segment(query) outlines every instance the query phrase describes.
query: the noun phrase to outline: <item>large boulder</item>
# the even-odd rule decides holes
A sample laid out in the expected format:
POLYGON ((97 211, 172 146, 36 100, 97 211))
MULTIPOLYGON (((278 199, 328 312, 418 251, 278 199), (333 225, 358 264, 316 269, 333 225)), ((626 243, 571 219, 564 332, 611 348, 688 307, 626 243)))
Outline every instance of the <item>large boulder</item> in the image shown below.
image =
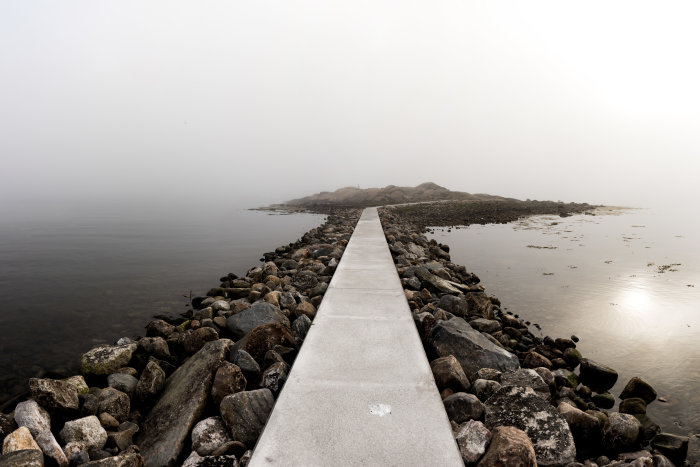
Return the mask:
POLYGON ((596 392, 605 392, 614 386, 618 378, 618 373, 613 368, 596 362, 587 358, 582 358, 580 365, 580 378, 581 382, 596 392))
POLYGON ((480 421, 471 420, 461 425, 460 425, 455 434, 455 438, 463 460, 467 464, 473 464, 483 455, 491 439, 491 433, 480 421))
POLYGON ((51 379, 45 379, 31 378, 29 381, 29 388, 33 399, 43 406, 52 409, 77 410, 79 406, 78 392, 75 386, 63 381, 51 379))
POLYGON ((101 345, 93 348, 86 353, 82 355, 80 362, 80 369, 82 374, 87 375, 108 375, 115 372, 121 367, 126 366, 129 362, 133 353, 137 348, 137 344, 132 343, 121 345, 101 345))
POLYGON ((519 429, 513 426, 500 426, 495 428, 491 432, 491 442, 485 454, 477 465, 479 467, 504 466, 537 467, 536 455, 531 442, 526 433, 519 429))
POLYGON ((561 402, 557 408, 558 411, 568 424, 575 442, 579 457, 590 457, 598 453, 602 437, 602 424, 599 419, 567 403, 561 402))
POLYGON ((638 377, 634 377, 629 380, 620 395, 620 399, 625 399, 637 397, 643 399, 648 404, 654 401, 657 396, 657 392, 649 383, 638 377))
POLYGON ((512 371, 504 372, 501 376, 500 382, 503 387, 510 386, 530 387, 537 393, 545 397, 549 397, 550 393, 549 386, 534 369, 518 369, 512 371))
POLYGON ((637 445, 641 427, 641 423, 632 415, 615 412, 610 414, 603 428, 603 446, 607 451, 614 452, 621 452, 632 451, 637 445))
POLYGON ((290 329, 290 324, 289 320, 280 310, 270 303, 264 302, 259 302, 254 304, 249 308, 229 317, 226 322, 226 326, 236 340, 240 339, 257 327, 266 324, 278 323, 290 329))
POLYGON ((532 442, 537 458, 537 464, 542 466, 557 465, 564 465, 574 460, 576 455, 576 449, 572 435, 567 423, 556 410, 547 400, 536 393, 533 389, 528 387, 508 386, 500 389, 485 402, 485 425, 490 429, 501 426, 514 426, 524 431, 532 442))
POLYGON ((23 426, 29 429, 32 435, 36 436, 45 431, 50 430, 51 426, 51 421, 50 416, 47 411, 42 408, 35 400, 28 400, 17 404, 15 409, 14 418, 18 426, 23 426))
POLYGON ((459 362, 466 374, 472 374, 485 367, 504 371, 513 370, 519 368, 518 358, 514 355, 493 343, 481 333, 475 330, 464 320, 460 318, 454 318, 447 321, 441 321, 435 324, 430 333, 428 341, 433 350, 442 358, 452 354, 459 362))
POLYGON ((275 402, 272 392, 268 389, 262 389, 258 390, 240 392, 225 397, 220 406, 221 415, 226 424, 233 439, 245 443, 249 448, 253 448, 266 423, 275 402))
POLYGON ((95 416, 89 416, 83 418, 66 422, 59 435, 65 444, 73 442, 83 443, 87 449, 102 449, 107 441, 107 433, 101 425, 99 419, 95 416))
POLYGON ((147 466, 172 465, 179 457, 182 449, 189 433, 204 411, 215 371, 225 359, 232 344, 229 339, 221 339, 208 343, 181 366, 170 376, 160 397, 141 425, 141 430, 137 441, 147 466))

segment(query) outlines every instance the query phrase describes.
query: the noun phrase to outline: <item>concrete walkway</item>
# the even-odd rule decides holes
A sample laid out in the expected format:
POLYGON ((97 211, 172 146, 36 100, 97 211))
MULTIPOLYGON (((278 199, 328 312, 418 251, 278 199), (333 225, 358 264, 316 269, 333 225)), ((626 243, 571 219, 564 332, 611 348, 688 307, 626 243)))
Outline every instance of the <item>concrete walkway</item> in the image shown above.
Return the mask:
POLYGON ((283 465, 287 466, 372 465, 421 465, 460 466, 462 462, 450 426, 381 227, 376 207, 364 210, 321 304, 315 319, 251 459, 251 466, 283 465))

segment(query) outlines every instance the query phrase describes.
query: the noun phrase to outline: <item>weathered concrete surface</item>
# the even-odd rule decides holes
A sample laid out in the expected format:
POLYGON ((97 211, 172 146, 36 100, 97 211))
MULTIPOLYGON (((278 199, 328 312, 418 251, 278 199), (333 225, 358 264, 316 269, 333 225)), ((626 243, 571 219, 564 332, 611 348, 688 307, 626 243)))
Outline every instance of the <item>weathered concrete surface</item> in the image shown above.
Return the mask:
POLYGON ((251 466, 276 465, 456 465, 462 465, 461 458, 385 239, 376 209, 368 208, 362 215, 321 304, 315 319, 251 459, 251 466))

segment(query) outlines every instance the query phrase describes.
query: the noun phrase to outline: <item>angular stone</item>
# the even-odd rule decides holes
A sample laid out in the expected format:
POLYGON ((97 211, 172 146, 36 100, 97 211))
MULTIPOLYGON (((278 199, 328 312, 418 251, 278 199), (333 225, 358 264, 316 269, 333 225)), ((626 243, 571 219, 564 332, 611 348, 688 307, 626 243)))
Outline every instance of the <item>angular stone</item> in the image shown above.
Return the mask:
POLYGON ((639 377, 633 377, 626 385, 620 395, 620 399, 626 399, 636 397, 643 399, 648 404, 654 401, 657 397, 657 393, 651 385, 639 377))
POLYGON ((266 423, 275 402, 272 392, 268 389, 260 389, 260 390, 240 392, 225 397, 222 402, 220 407, 221 415, 228 428, 231 435, 232 439, 243 442, 249 447, 253 447, 266 423))
POLYGON ((81 375, 77 375, 64 379, 63 381, 75 387, 77 391, 78 395, 85 394, 89 392, 89 388, 83 376, 81 375))
POLYGON ((64 443, 76 442, 81 443, 88 449, 102 449, 107 441, 107 434, 96 416, 90 416, 66 422, 63 428, 59 434, 64 443))
POLYGON ((491 442, 485 454, 477 465, 478 467, 507 466, 532 467, 537 467, 536 455, 532 444, 526 433, 519 429, 513 426, 501 426, 494 428, 491 432, 491 442))
POLYGON ((217 340, 219 336, 217 331, 210 327, 201 327, 186 334, 183 339, 183 348, 186 354, 192 354, 198 351, 208 342, 217 340))
POLYGON ((287 379, 289 371, 289 366, 284 362, 277 362, 268 367, 262 374, 261 379, 260 386, 268 389, 274 393, 272 394, 278 394, 282 388, 287 379))
POLYGON ((519 367, 519 362, 516 356, 497 346, 477 331, 471 328, 467 322, 460 318, 454 318, 447 321, 440 321, 433 326, 428 340, 430 345, 439 356, 455 355, 466 374, 471 374, 485 367, 504 371, 513 370, 519 367))
POLYGON ((443 403, 449 419, 459 424, 467 421, 471 419, 480 419, 484 413, 484 407, 480 400, 475 395, 462 392, 458 392, 449 396, 443 400, 443 403))
POLYGON ((660 433, 655 436, 651 442, 651 446, 668 458, 677 465, 682 465, 685 460, 688 453, 689 439, 688 437, 676 435, 668 433, 660 433))
POLYGON ((563 369, 558 369, 552 372, 553 376, 554 376, 557 387, 561 387, 564 386, 572 388, 576 388, 578 384, 578 376, 573 372, 569 370, 561 368, 563 369))
POLYGON ((501 328, 501 324, 497 320, 493 320, 482 318, 478 318, 473 320, 469 321, 470 326, 474 329, 480 332, 485 333, 493 333, 499 331, 501 328))
POLYGON ((485 401, 501 388, 501 384, 497 381, 481 379, 477 379, 472 386, 472 392, 483 402, 485 401))
POLYGON ((108 386, 118 390, 127 394, 130 398, 134 395, 138 381, 138 379, 131 375, 123 373, 113 373, 108 376, 107 380, 108 386))
POLYGON ((292 326, 292 332, 296 339, 299 343, 304 340, 307 334, 310 329, 312 323, 308 316, 302 315, 293 321, 292 326))
POLYGON ((619 412, 624 413, 635 415, 638 414, 646 414, 646 402, 642 399, 638 397, 634 397, 630 398, 621 400, 619 408, 619 412))
POLYGON ((603 428, 603 445, 605 449, 611 452, 620 452, 633 450, 637 445, 637 441, 639 436, 641 425, 639 421, 632 415, 615 412, 609 415, 608 419, 603 428))
POLYGON ((550 396, 549 386, 534 369, 518 369, 513 371, 505 372, 501 376, 501 387, 512 386, 530 387, 545 398, 550 396))
POLYGON ((120 422, 122 422, 126 420, 130 412, 130 399, 127 394, 112 387, 108 387, 100 391, 98 398, 98 413, 106 412, 111 415, 120 422))
POLYGON ((45 431, 35 436, 36 443, 39 445, 45 456, 51 459, 54 463, 60 467, 67 467, 69 464, 68 460, 61 447, 56 440, 52 432, 50 431, 45 431))
POLYGON ((260 366, 250 354, 244 350, 238 350, 232 349, 230 360, 241 369, 247 380, 257 380, 261 373, 261 369, 260 366))
POLYGON ((163 337, 158 336, 154 337, 146 337, 139 340, 138 345, 139 349, 146 353, 159 359, 168 359, 170 355, 169 347, 166 340, 163 337))
POLYGON ((467 301, 463 296, 443 295, 438 302, 437 307, 451 313, 456 316, 464 318, 468 315, 468 306, 467 301))
POLYGON ((146 328, 146 335, 149 337, 161 337, 166 338, 170 336, 175 330, 175 326, 171 325, 163 320, 154 320, 149 323, 146 328))
POLYGON ((53 409, 76 410, 79 408, 79 402, 77 389, 72 385, 63 381, 51 379, 43 379, 31 378, 29 381, 29 388, 33 399, 37 401, 42 406, 53 409))
POLYGON ((259 326, 250 331, 244 338, 236 342, 234 349, 239 350, 244 350, 254 358, 258 363, 263 361, 266 352, 273 349, 277 345, 283 345, 287 344, 295 345, 295 339, 287 329, 282 325, 278 323, 272 323, 259 326))
POLYGON ((155 400, 162 390, 165 385, 166 376, 164 370, 153 361, 149 361, 146 365, 138 381, 135 392, 137 400, 144 404, 150 404, 155 400))
POLYGON ((491 432, 479 421, 471 420, 459 426, 460 427, 455 434, 455 439, 459 448, 463 461, 467 464, 471 464, 476 463, 485 452, 491 438, 491 432))
POLYGON ((458 361, 452 354, 448 356, 439 358, 432 361, 430 365, 437 387, 441 390, 449 388, 456 392, 467 391, 470 389, 471 385, 464 371, 458 361))
POLYGON ((587 358, 582 358, 580 366, 580 376, 581 382, 589 387, 594 391, 599 392, 605 392, 614 386, 618 378, 618 374, 613 368, 596 362, 587 358))
POLYGON ((561 402, 557 409, 569 426, 576 445, 578 457, 590 457, 598 453, 602 437, 602 424, 599 419, 569 404, 561 402))
POLYGON ((235 364, 227 362, 223 362, 216 372, 211 392, 212 396, 212 400, 215 405, 219 406, 224 397, 231 394, 245 390, 247 381, 240 367, 235 364))
POLYGON ((147 466, 169 465, 178 459, 187 437, 205 409, 214 373, 226 356, 232 343, 229 339, 222 339, 208 343, 174 372, 168 379, 165 387, 158 401, 144 420, 137 441, 147 466))
POLYGON ((6 436, 17 428, 16 424, 11 416, 0 413, 0 442, 2 442, 6 436))
POLYGON ((86 353, 82 355, 80 362, 80 369, 82 374, 87 375, 108 375, 115 372, 122 366, 126 366, 129 362, 133 353, 137 348, 137 344, 133 343, 132 344, 118 345, 114 346, 110 345, 102 345, 95 347, 86 353))
POLYGON ((43 432, 51 429, 51 421, 50 416, 47 411, 37 404, 37 402, 33 400, 27 400, 16 405, 14 417, 17 425, 27 427, 34 437, 43 432))
POLYGON ((298 318, 303 315, 307 316, 311 320, 313 320, 315 316, 317 311, 313 304, 309 302, 304 301, 299 303, 295 309, 295 314, 298 318))
POLYGON ((7 454, 0 456, 0 467, 44 467, 44 456, 40 450, 30 449, 25 449, 23 450, 13 451, 7 454))
POLYGON ((301 291, 315 287, 318 283, 318 278, 316 274, 311 271, 303 270, 305 271, 300 271, 293 276, 291 283, 295 288, 301 291))
POLYGON ((542 466, 555 465, 564 465, 575 460, 576 450, 571 432, 567 423, 548 401, 535 393, 532 388, 511 386, 501 388, 485 402, 485 425, 491 429, 498 426, 514 426, 524 431, 532 442, 537 458, 537 464, 542 466))
POLYGON ((240 339, 257 327, 266 324, 281 324, 286 328, 290 328, 290 323, 288 319, 281 311, 271 304, 264 302, 259 302, 254 304, 248 309, 229 317, 226 322, 226 326, 235 339, 240 339))
POLYGON ((75 466, 79 465, 84 464, 90 461, 89 454, 87 448, 83 443, 79 442, 68 442, 64 447, 64 453, 68 460, 70 465, 75 466))
POLYGON ((14 451, 27 450, 39 450, 41 453, 41 449, 35 441, 27 427, 19 427, 19 428, 6 436, 3 442, 2 453, 4 455, 14 451))
POLYGON ((218 448, 231 440, 229 436, 228 431, 223 421, 220 417, 210 417, 199 422, 194 428, 192 432, 192 449, 202 456, 208 456, 218 448))
POLYGON ((613 395, 608 392, 593 395, 592 398, 593 403, 598 407, 604 409, 608 409, 612 408, 615 404, 615 399, 613 395))

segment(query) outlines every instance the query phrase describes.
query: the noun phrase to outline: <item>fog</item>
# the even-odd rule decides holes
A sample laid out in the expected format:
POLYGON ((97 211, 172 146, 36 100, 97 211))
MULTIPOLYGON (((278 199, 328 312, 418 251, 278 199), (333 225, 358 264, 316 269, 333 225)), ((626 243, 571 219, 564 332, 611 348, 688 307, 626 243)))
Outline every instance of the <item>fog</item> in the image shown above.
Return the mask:
POLYGON ((256 206, 347 186, 415 185, 430 180, 454 190, 519 197, 641 206, 678 197, 700 199, 696 179, 700 171, 700 63, 697 59, 699 5, 695 2, 588 1, 584 3, 551 1, 234 1, 21 1, 0 2, 0 153, 2 172, 0 198, 3 212, 62 213, 86 206, 174 206, 179 207, 256 206))

